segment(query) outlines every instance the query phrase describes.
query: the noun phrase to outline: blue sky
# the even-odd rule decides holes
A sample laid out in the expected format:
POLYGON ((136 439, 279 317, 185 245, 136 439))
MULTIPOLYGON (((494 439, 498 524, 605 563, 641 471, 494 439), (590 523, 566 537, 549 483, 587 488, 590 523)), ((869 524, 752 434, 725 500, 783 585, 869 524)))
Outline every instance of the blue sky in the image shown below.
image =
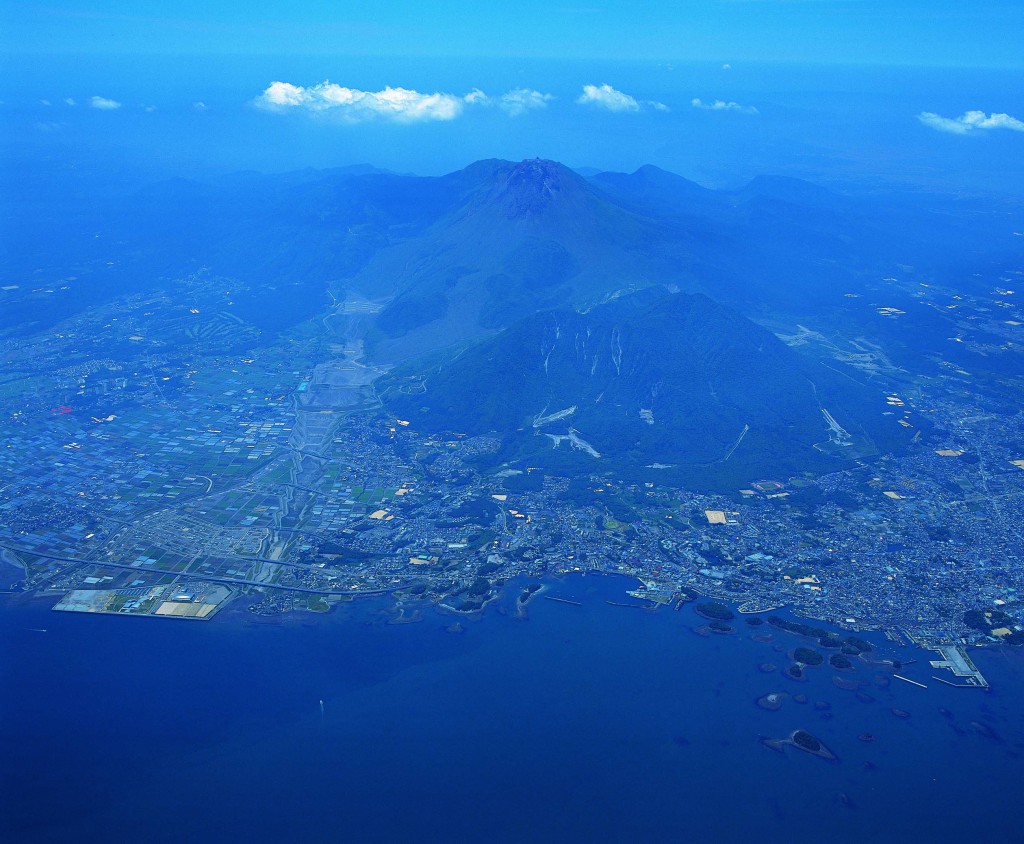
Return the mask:
POLYGON ((1024 86, 1021 82, 1024 2, 931 0, 718 0, 633 3, 571 2, 329 2, 101 2, 0 4, 0 42, 4 65, 2 153, 7 170, 45 163, 137 181, 171 175, 202 176, 244 168, 273 171, 368 162, 399 171, 440 174, 484 157, 550 157, 575 165, 627 170, 650 162, 715 186, 734 186, 760 173, 781 173, 866 190, 891 181, 923 187, 1012 191, 1024 187, 1024 86))
POLYGON ((520 0, 514 3, 473 0, 365 2, 177 0, 171 3, 148 0, 94 0, 90 2, 15 2, 3 3, 4 49, 11 52, 142 53, 283 53, 457 57, 522 57, 606 60, 651 59, 686 61, 802 61, 986 67, 1023 67, 1024 5, 1013 0, 649 0, 639 3, 586 0, 520 0))

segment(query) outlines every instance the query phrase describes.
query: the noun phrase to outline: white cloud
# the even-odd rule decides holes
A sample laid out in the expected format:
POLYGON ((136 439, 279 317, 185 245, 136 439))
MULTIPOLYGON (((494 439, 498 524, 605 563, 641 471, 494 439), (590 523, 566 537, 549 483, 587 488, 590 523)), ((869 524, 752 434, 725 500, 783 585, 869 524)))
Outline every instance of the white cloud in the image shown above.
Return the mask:
POLYGON ((102 110, 113 110, 121 108, 121 103, 115 100, 99 96, 92 96, 90 99, 90 103, 91 107, 102 110))
POLYGON ((69 97, 64 99, 64 103, 69 106, 75 106, 76 102, 73 98, 69 97))
POLYGON ((617 90, 606 83, 599 86, 591 85, 583 85, 583 92, 577 100, 578 104, 591 105, 615 112, 637 112, 641 110, 641 105, 634 97, 617 90))
POLYGON ((715 111, 733 111, 746 114, 758 114, 758 108, 751 106, 745 106, 733 101, 725 101, 717 99, 712 102, 705 102, 699 98, 694 98, 690 101, 692 106, 699 109, 715 111))
POLYGON ((487 101, 486 95, 477 89, 464 96, 442 93, 424 94, 411 89, 386 87, 380 91, 372 92, 346 87, 326 81, 310 87, 297 86, 286 82, 274 81, 255 100, 256 105, 267 110, 279 112, 298 109, 316 113, 333 113, 350 122, 358 122, 376 119, 409 122, 436 120, 447 121, 459 116, 466 105, 480 104, 487 101))
POLYGON ((49 100, 45 99, 40 99, 40 104, 44 106, 51 106, 51 102, 49 100))
POLYGON ((722 69, 726 71, 731 70, 732 68, 731 64, 727 63, 726 63, 722 65, 722 69))
POLYGON ((206 111, 209 107, 202 101, 197 101, 192 104, 193 109, 200 111, 206 111))
POLYGON ((657 111, 666 112, 670 111, 670 108, 666 104, 656 101, 646 101, 649 106, 657 111))
POLYGON ((936 130, 956 134, 965 135, 978 130, 1005 129, 1024 132, 1024 122, 1005 113, 995 113, 987 114, 980 110, 971 110, 956 118, 947 118, 931 112, 924 112, 918 115, 918 120, 925 125, 936 130))
POLYGON ((504 93, 499 100, 499 106, 512 117, 519 116, 529 111, 546 107, 547 103, 554 99, 553 95, 526 88, 517 88, 504 93))
POLYGON ((312 93, 307 93, 305 88, 284 82, 276 81, 265 89, 257 100, 258 104, 265 107, 280 108, 305 105, 314 99, 312 93))

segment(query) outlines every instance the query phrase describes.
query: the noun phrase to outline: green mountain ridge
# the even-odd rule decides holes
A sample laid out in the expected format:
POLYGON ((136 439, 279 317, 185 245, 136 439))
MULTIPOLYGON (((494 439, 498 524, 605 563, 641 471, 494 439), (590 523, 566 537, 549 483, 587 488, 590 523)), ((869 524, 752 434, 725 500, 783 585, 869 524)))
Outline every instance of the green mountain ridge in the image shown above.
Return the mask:
POLYGON ((399 371, 387 381, 386 403, 397 413, 425 430, 477 434, 496 433, 506 441, 502 459, 520 455, 539 465, 569 462, 580 466, 608 462, 638 468, 653 466, 702 468, 716 475, 729 462, 750 474, 785 473, 809 466, 821 466, 895 439, 892 420, 883 420, 883 395, 792 351, 769 331, 707 297, 652 289, 614 299, 584 312, 563 309, 532 315, 473 347, 426 376, 421 391, 409 391, 409 373, 399 371))

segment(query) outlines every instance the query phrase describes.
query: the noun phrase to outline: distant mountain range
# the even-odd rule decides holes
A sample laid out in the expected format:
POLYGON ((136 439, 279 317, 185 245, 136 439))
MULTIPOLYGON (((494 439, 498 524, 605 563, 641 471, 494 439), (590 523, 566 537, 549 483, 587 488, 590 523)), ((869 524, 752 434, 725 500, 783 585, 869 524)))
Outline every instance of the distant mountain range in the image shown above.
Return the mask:
POLYGON ((200 270, 240 282, 236 313, 259 326, 273 330, 308 319, 346 291, 390 300, 377 325, 378 354, 400 359, 425 348, 484 335, 541 308, 597 303, 611 293, 660 284, 730 302, 748 315, 806 312, 829 305, 839 293, 890 273, 896 263, 926 271, 971 266, 973 248, 993 256, 991 216, 926 209, 887 197, 876 200, 854 199, 796 179, 760 177, 739 191, 713 191, 650 165, 631 173, 594 173, 589 179, 555 162, 536 160, 514 163, 489 159, 442 177, 399 175, 364 166, 273 175, 240 173, 203 182, 176 179, 115 200, 74 192, 72 176, 43 185, 35 201, 0 200, 5 236, 0 247, 0 272, 14 283, 20 278, 47 283, 74 275, 73 286, 39 306, 18 299, 0 313, 0 327, 51 321, 117 295, 158 287, 164 280, 200 270))

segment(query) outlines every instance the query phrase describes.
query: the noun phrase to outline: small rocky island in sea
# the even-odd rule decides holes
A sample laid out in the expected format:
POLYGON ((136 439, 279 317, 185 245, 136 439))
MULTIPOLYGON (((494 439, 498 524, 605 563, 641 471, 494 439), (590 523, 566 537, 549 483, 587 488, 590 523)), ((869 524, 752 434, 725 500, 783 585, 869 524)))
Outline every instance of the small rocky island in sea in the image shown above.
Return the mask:
POLYGON ((807 680, 803 665, 798 662, 789 666, 784 672, 785 676, 791 679, 801 681, 807 680))
POLYGON ((727 622, 734 619, 734 615, 730 609, 725 605, 719 602, 704 602, 696 604, 694 608, 697 614, 711 621, 727 622))
POLYGON ((766 621, 774 628, 816 640, 819 646, 828 649, 838 650, 843 654, 849 656, 855 656, 868 653, 874 649, 868 641, 853 635, 842 637, 838 633, 798 622, 787 620, 778 616, 769 616, 766 621))
POLYGON ((526 618, 526 608, 534 599, 538 595, 544 592, 547 588, 537 581, 526 586, 519 595, 516 600, 515 609, 515 616, 518 618, 526 618))
POLYGON ((795 662, 800 663, 805 666, 816 666, 821 665, 824 660, 821 654, 809 648, 803 647, 798 647, 792 652, 792 657, 795 662))
POLYGON ((839 758, 831 751, 816 737, 806 730, 799 729, 791 733, 789 737, 781 739, 762 738, 761 743, 774 750, 784 753, 787 746, 793 746, 804 752, 817 757, 831 761, 835 761, 839 758))
POLYGON ((518 597, 518 604, 525 605, 535 596, 535 594, 543 589, 543 584, 536 582, 527 585, 518 597))
POLYGON ((781 708, 783 700, 789 695, 785 692, 770 692, 757 699, 756 703, 761 708, 770 711, 776 711, 781 708))

